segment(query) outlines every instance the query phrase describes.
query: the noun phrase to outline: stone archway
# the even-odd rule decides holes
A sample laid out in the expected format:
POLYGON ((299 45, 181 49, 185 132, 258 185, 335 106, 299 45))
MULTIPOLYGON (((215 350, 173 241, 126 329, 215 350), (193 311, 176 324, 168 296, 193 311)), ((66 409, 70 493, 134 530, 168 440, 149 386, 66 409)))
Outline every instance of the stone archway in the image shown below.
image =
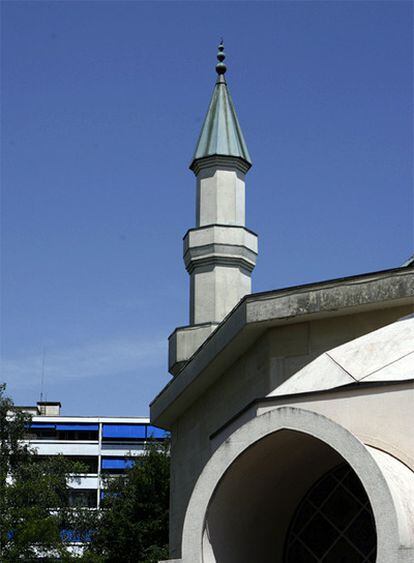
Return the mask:
POLYGON ((366 492, 374 514, 378 543, 377 563, 391 563, 399 561, 409 561, 413 554, 414 541, 407 501, 414 493, 414 477, 412 472, 398 461, 384 453, 365 446, 356 437, 334 422, 313 412, 289 407, 281 407, 253 419, 240 428, 219 447, 204 469, 195 487, 187 510, 183 532, 182 550, 184 563, 230 563, 282 561, 287 531, 299 503, 310 486, 327 471, 340 463, 347 463, 358 476, 366 492))

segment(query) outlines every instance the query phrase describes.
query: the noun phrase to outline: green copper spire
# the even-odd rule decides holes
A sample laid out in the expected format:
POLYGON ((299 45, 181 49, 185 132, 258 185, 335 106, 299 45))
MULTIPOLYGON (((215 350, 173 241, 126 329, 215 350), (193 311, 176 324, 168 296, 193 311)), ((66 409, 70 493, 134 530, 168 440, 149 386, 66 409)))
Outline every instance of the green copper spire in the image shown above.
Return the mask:
POLYGON ((243 159, 250 168, 251 164, 251 159, 239 124, 234 106, 224 76, 227 68, 224 62, 225 57, 223 41, 222 40, 218 48, 216 71, 218 76, 208 111, 203 125, 190 168, 194 169, 195 162, 201 159, 211 156, 228 156, 243 159))

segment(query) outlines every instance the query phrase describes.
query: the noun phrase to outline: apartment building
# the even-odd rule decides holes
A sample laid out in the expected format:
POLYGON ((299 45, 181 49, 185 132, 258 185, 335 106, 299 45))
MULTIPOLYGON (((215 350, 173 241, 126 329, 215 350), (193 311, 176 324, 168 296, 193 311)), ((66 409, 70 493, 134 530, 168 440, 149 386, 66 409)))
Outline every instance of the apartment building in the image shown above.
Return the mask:
POLYGON ((132 464, 135 457, 142 455, 148 441, 164 441, 168 436, 167 432, 150 424, 149 418, 141 417, 61 416, 61 402, 46 402, 42 401, 33 406, 17 407, 33 415, 28 435, 29 442, 40 458, 61 454, 75 461, 82 462, 87 468, 86 472, 78 476, 80 481, 71 483, 70 503, 74 506, 83 506, 93 508, 99 508, 102 495, 102 481, 101 476, 109 474, 121 474, 132 464))

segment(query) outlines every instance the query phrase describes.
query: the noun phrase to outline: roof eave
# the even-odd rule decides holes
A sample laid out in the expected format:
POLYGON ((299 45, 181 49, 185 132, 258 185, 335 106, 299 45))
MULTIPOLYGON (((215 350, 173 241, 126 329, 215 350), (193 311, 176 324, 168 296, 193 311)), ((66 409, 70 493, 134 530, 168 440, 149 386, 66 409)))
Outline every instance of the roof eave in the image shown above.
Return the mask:
POLYGON ((224 370, 236 360, 241 350, 246 350, 264 331, 273 326, 302 322, 330 316, 344 315, 385 305, 394 306, 413 303, 414 294, 414 271, 410 268, 400 268, 365 274, 262 293, 249 295, 242 299, 186 364, 182 370, 158 395, 150 405, 152 423, 161 427, 170 428, 176 418, 209 386, 215 381, 224 370), (366 283, 365 291, 361 291, 361 283, 366 283), (343 288, 343 292, 338 292, 338 287, 343 288))

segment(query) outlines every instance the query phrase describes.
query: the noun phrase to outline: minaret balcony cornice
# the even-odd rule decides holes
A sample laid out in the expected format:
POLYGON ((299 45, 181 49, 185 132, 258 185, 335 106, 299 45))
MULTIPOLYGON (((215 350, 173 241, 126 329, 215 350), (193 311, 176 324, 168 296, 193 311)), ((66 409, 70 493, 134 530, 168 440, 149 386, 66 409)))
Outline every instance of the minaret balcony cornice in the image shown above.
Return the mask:
POLYGON ((214 168, 222 170, 237 170, 245 174, 246 174, 251 167, 251 164, 242 158, 238 157, 215 154, 207 157, 193 160, 189 168, 193 171, 196 176, 204 169, 209 169, 214 168))
POLYGON ((220 266, 237 267, 250 272, 254 269, 258 251, 257 236, 253 232, 248 230, 241 226, 215 225, 203 227, 199 229, 190 229, 184 238, 184 260, 187 271, 191 274, 196 268, 215 266, 220 266))
POLYGON ((243 248, 226 248, 221 254, 219 248, 215 247, 210 253, 208 249, 204 255, 201 250, 200 254, 196 255, 194 251, 188 253, 184 258, 187 271, 190 275, 195 271, 201 268, 206 268, 218 266, 222 266, 234 268, 239 268, 247 272, 251 273, 256 265, 256 255, 243 248))

